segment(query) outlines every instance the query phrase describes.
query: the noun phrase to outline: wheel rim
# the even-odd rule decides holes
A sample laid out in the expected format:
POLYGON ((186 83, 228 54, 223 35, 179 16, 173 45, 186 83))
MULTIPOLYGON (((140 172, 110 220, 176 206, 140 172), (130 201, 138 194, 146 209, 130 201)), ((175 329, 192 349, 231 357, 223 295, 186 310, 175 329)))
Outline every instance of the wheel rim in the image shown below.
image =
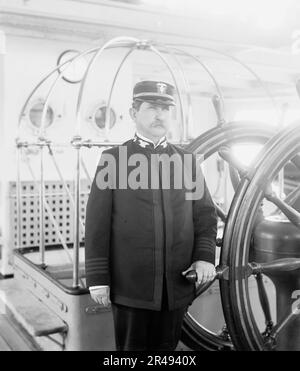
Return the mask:
MULTIPOLYGON (((195 153, 200 153, 204 155, 204 161, 212 155, 217 152, 224 146, 249 142, 264 144, 275 134, 275 130, 270 127, 264 127, 264 125, 251 123, 233 122, 220 127, 212 129, 195 139, 187 146, 187 150, 191 151, 195 153)), ((223 332, 221 335, 213 332, 207 329, 199 323, 188 313, 187 314, 184 319, 182 330, 182 340, 186 345, 195 350, 203 349, 208 350, 233 349, 233 345, 231 341, 225 338, 223 332)))
POLYGON ((254 316, 249 295, 248 277, 243 277, 243 268, 247 266, 249 262, 249 251, 251 238, 258 210, 265 193, 266 184, 272 180, 284 166, 300 152, 300 143, 299 122, 273 137, 263 149, 259 161, 241 182, 237 191, 229 213, 224 235, 223 246, 221 257, 221 261, 222 265, 229 266, 229 281, 221 280, 221 291, 222 303, 225 317, 232 341, 236 349, 241 350, 266 350, 270 349, 259 329, 254 316))

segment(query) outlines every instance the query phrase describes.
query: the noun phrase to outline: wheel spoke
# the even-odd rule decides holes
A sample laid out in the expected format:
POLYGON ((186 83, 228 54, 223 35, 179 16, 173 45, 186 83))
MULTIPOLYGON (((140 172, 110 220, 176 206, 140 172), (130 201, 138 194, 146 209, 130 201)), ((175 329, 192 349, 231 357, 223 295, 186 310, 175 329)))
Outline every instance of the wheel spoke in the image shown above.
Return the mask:
POLYGON ((295 308, 297 309, 293 310, 286 315, 282 320, 277 323, 269 333, 269 335, 272 339, 276 340, 276 339, 282 330, 286 328, 290 323, 294 321, 300 312, 299 308, 295 308))
MULTIPOLYGON (((204 292, 218 279, 224 279, 228 280, 228 274, 229 270, 227 266, 225 267, 218 266, 217 268, 216 266, 216 274, 213 280, 210 281, 203 284, 197 285, 196 290, 196 296, 200 295, 204 292)), ((188 281, 192 283, 196 283, 197 281, 197 274, 196 270, 190 270, 185 276, 185 277, 188 281)))
POLYGON ((196 284, 196 297, 200 296, 203 293, 210 288, 215 281, 215 279, 213 279, 213 280, 200 285, 196 284))
POLYGON ((267 328, 266 331, 271 328, 273 327, 273 322, 271 316, 270 306, 266 290, 263 281, 263 277, 261 273, 258 273, 255 277, 257 282, 259 298, 264 314, 265 318, 265 323, 267 328))
POLYGON ((292 160, 291 158, 291 162, 300 170, 300 156, 299 155, 295 156, 292 160))
POLYGON ((297 187, 291 192, 288 195, 285 199, 284 202, 290 206, 292 206, 297 200, 300 196, 300 185, 297 187))
POLYGON ((222 147, 219 152, 218 151, 220 157, 225 160, 228 164, 237 170, 241 176, 242 177, 244 177, 247 173, 247 171, 248 169, 243 168, 241 164, 235 159, 230 150, 228 147, 222 147))
POLYGON ((266 275, 275 273, 280 272, 287 272, 299 269, 300 267, 300 258, 284 258, 265 263, 259 263, 253 262, 249 263, 246 269, 246 272, 247 276, 254 275, 262 274, 266 274, 266 275))
POLYGON ((236 191, 240 182, 240 178, 239 173, 233 166, 229 165, 229 171, 231 182, 235 191, 236 191))
POLYGON ((271 191, 269 186, 269 188, 265 194, 266 199, 271 202, 275 204, 281 211, 296 227, 300 228, 300 213, 298 212, 290 206, 284 201, 279 198, 275 193, 271 191))
POLYGON ((215 203, 215 205, 218 217, 225 223, 226 221, 227 216, 224 211, 220 206, 215 203))
MULTIPOLYGON (((296 201, 297 201, 300 196, 300 185, 297 187, 291 192, 288 195, 284 200, 285 203, 291 207, 293 206, 296 201)), ((277 207, 276 210, 271 213, 271 215, 275 215, 278 214, 279 209, 277 207)))

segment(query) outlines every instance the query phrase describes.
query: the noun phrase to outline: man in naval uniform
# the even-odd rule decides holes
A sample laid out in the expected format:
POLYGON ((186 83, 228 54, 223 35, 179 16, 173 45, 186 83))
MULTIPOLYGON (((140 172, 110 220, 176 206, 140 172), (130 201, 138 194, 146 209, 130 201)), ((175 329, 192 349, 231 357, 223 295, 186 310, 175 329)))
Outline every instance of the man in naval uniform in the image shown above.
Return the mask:
MULTIPOLYGON (((93 300, 104 306, 112 305, 117 350, 175 350, 179 340, 183 318, 187 308, 195 298, 195 285, 185 278, 185 274, 192 269, 197 270, 198 283, 204 283, 215 278, 215 244, 217 225, 217 219, 214 205, 204 180, 201 198, 187 199, 185 186, 175 188, 173 179, 168 187, 164 187, 163 182, 174 175, 176 164, 165 174, 157 159, 162 155, 169 157, 175 154, 183 159, 187 151, 168 142, 166 138, 170 119, 170 107, 175 105, 174 86, 163 82, 143 81, 136 84, 133 91, 133 102, 130 114, 136 125, 136 136, 122 145, 103 151, 92 186, 87 205, 85 238, 86 280, 93 300), (130 187, 130 172, 137 168, 136 156, 144 156, 147 160, 156 159, 140 176, 147 180, 147 187, 130 187), (151 180, 157 178, 156 187, 152 186, 151 180), (103 183, 109 178, 109 186, 103 187, 103 183), (124 185, 124 172, 128 175, 124 185), (115 160, 116 167, 112 164, 111 159, 115 160), (110 176, 114 169, 114 177, 110 176)), ((194 175, 196 161, 191 169, 194 175)))

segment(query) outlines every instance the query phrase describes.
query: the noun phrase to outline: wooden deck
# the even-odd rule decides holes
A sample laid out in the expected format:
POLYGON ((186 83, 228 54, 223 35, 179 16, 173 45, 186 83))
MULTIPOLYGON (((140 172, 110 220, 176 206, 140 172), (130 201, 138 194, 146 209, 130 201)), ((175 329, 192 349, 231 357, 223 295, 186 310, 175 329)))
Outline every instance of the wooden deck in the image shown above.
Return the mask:
POLYGON ((29 337, 25 331, 14 321, 14 319, 7 314, 0 314, 0 351, 36 351, 40 350, 38 346, 34 344, 33 340, 29 337))

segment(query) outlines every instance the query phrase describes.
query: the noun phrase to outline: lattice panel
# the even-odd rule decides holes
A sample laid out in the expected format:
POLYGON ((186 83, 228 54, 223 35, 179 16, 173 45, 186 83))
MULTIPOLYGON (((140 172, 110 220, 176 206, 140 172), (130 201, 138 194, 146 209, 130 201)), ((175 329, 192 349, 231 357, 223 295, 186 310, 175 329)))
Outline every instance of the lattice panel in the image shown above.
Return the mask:
MULTIPOLYGON (((39 191, 33 182, 26 181, 21 184, 22 189, 21 208, 21 247, 34 247, 39 245, 40 237, 39 191)), ((74 210, 70 198, 64 188, 62 183, 57 181, 45 181, 45 198, 51 210, 60 232, 67 244, 73 243, 74 239, 74 210)), ((11 182, 10 187, 10 197, 11 223, 13 236, 14 246, 17 247, 18 241, 17 207, 16 188, 16 184, 11 182)), ((45 245, 48 246, 61 244, 61 241, 46 209, 44 215, 44 231, 45 245)), ((86 181, 81 181, 80 215, 84 223, 86 205, 90 188, 86 181)), ((74 182, 68 181, 67 185, 74 199, 74 182)), ((81 230, 81 242, 83 242, 84 234, 81 230)))

